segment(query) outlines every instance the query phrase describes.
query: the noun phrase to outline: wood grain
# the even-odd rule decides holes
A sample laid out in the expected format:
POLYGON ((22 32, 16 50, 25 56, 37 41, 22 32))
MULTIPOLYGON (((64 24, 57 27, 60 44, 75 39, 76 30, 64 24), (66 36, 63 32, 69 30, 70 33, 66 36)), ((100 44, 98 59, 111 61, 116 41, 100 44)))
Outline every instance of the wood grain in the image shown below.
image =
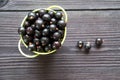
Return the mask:
MULTIPOLYGON (((26 58, 20 54, 17 48, 17 44, 19 39, 19 34, 18 36, 17 30, 20 25, 22 20, 24 17, 28 12, 0 12, 0 80, 24 80, 22 79, 29 80, 119 80, 120 78, 119 76, 120 72, 120 21, 120 11, 112 10, 108 10, 110 11, 67 11, 69 19, 67 27, 68 28, 67 37, 64 44, 61 49, 60 49, 54 54, 49 55, 45 56, 41 56, 37 58, 33 59, 30 59, 26 58), (78 40, 89 41, 93 44, 93 46, 89 54, 84 54, 84 50, 80 50, 75 47, 78 40), (104 39, 104 44, 101 49, 96 49, 94 46, 94 41, 96 37, 100 37, 104 39)), ((26 53, 31 54, 27 49, 22 46, 23 49, 26 53)), ((31 4, 30 4, 28 0, 27 1, 23 1, 23 3, 26 2, 26 4, 33 5, 31 4)), ((22 0, 19 3, 20 5, 16 4, 19 6, 21 5, 22 0)), ((17 1, 13 0, 15 4, 17 1)), ((34 2, 37 4, 39 1, 34 2)), ((13 8, 16 9, 20 9, 19 7, 18 8, 13 8)))
POLYGON ((0 9, 1 10, 30 10, 38 8, 45 8, 52 5, 59 5, 65 8, 66 9, 88 9, 86 10, 91 9, 120 9, 120 0, 34 0, 36 1, 32 0, 9 0, 8 4, 5 6, 1 8, 0 9))

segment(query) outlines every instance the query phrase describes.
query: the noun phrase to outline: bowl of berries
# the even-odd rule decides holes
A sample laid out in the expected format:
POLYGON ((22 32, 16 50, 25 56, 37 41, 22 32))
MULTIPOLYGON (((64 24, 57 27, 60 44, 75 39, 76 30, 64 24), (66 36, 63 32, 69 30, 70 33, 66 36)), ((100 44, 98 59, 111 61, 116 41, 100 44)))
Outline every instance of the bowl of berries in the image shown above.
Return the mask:
POLYGON ((20 39, 18 44, 18 48, 21 54, 27 57, 32 58, 33 58, 39 55, 45 55, 50 54, 55 52, 61 47, 65 40, 66 36, 67 28, 66 29, 67 19, 67 14, 66 12, 62 7, 58 6, 51 6, 45 9, 36 9, 28 13, 23 20, 21 24, 21 27, 18 28, 18 32, 20 36, 20 39), (34 53, 36 54, 32 55, 28 55, 23 52, 20 45, 22 42, 23 44, 28 50, 33 52, 34 53))

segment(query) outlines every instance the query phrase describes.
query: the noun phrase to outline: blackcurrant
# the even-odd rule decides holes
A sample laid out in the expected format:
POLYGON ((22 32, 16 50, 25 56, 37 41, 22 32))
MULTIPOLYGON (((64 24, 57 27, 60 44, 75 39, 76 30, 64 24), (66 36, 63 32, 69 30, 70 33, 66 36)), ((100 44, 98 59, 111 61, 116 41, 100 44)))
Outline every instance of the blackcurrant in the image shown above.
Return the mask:
POLYGON ((39 52, 43 51, 43 48, 40 46, 36 46, 36 51, 39 52))
POLYGON ((60 19, 61 19, 63 15, 62 14, 61 12, 56 12, 55 14, 55 18, 59 20, 60 19))
POLYGON ((44 9, 40 9, 42 10, 39 10, 39 16, 41 17, 48 12, 48 11, 44 9))
POLYGON ((48 14, 52 17, 54 17, 55 13, 53 11, 49 11, 48 14))
POLYGON ((40 45, 40 40, 38 38, 34 38, 34 40, 33 40, 35 45, 38 45, 36 46, 40 45))
POLYGON ((32 21, 36 19, 37 17, 35 13, 34 12, 30 12, 29 14, 28 12, 28 17, 26 18, 30 21, 32 21))
POLYGON ((56 24, 57 22, 58 21, 54 18, 51 18, 50 24, 56 24))
POLYGON ((26 32, 29 36, 30 35, 34 34, 34 30, 30 27, 29 26, 26 30, 26 32))
POLYGON ((23 39, 27 40, 25 41, 26 43, 31 42, 32 42, 33 38, 31 36, 27 35, 23 36, 23 39), (27 41, 29 42, 26 42, 27 41))
POLYGON ((22 35, 25 35, 26 33, 25 28, 23 27, 19 27, 18 29, 18 33, 22 35))
POLYGON ((44 28, 45 27, 44 24, 43 20, 39 18, 38 18, 35 23, 37 29, 40 30, 44 28))
POLYGON ((61 28, 62 30, 65 29, 66 24, 64 20, 59 20, 57 24, 60 30, 61 28))
POLYGON ((61 47, 61 43, 58 41, 54 41, 56 42, 53 42, 52 48, 55 49, 59 49, 61 47))
POLYGON ((27 21, 26 20, 23 24, 23 28, 24 27, 26 28, 30 26, 30 23, 27 21))
POLYGON ((49 43, 49 39, 46 37, 42 37, 40 41, 41 41, 41 45, 44 46, 48 44, 49 43))
POLYGON ((44 30, 43 28, 42 35, 44 36, 48 36, 49 34, 49 29, 45 28, 44 30))
POLYGON ((54 32, 58 29, 57 28, 55 24, 51 24, 49 28, 50 32, 54 32))
POLYGON ((95 41, 96 48, 97 47, 101 47, 101 46, 103 43, 103 39, 101 38, 97 38, 95 41))
POLYGON ((82 47, 83 49, 84 43, 83 41, 82 41, 78 41, 77 43, 77 47, 81 49, 82 47))
POLYGON ((51 20, 51 16, 48 14, 44 14, 42 18, 44 21, 50 21, 51 20))
POLYGON ((61 38, 61 34, 59 32, 55 32, 53 35, 53 39, 55 40, 59 40, 61 38))
POLYGON ((62 38, 64 35, 64 31, 62 30, 58 30, 58 31, 61 35, 62 38))
POLYGON ((32 24, 31 27, 34 31, 36 28, 35 24, 32 24))
POLYGON ((28 47, 29 51, 34 51, 35 49, 35 45, 33 43, 29 43, 28 47))
POLYGON ((91 48, 91 44, 92 43, 88 42, 84 45, 85 52, 89 52, 89 51, 91 48))
POLYGON ((35 31, 34 37, 36 38, 40 38, 42 34, 40 31, 36 30, 35 31))

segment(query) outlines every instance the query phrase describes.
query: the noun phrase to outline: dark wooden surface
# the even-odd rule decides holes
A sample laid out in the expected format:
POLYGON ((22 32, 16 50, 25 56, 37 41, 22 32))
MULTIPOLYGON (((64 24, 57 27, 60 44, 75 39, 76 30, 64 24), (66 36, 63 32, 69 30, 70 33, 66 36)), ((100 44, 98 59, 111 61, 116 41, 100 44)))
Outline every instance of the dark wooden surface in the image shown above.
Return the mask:
MULTIPOLYGON (((120 0, 9 0, 9 2, 4 6, 0 8, 0 80, 120 80, 120 0), (67 11, 69 19, 67 27, 68 28, 67 37, 64 44, 61 49, 60 49, 54 54, 39 57, 34 59, 30 59, 26 58, 20 54, 18 50, 17 45, 19 38, 19 36, 17 32, 17 29, 20 25, 22 20, 27 13, 31 10, 37 8, 42 8, 50 6, 51 5, 59 5, 67 9, 67 11), (90 41, 93 45, 96 37, 100 37, 104 39, 104 43, 102 47, 103 48, 97 49, 93 46, 89 54, 85 54, 84 51, 81 51, 75 47, 76 43, 77 40, 90 41)), ((23 50, 27 53, 29 53, 27 49, 23 47, 23 50)))

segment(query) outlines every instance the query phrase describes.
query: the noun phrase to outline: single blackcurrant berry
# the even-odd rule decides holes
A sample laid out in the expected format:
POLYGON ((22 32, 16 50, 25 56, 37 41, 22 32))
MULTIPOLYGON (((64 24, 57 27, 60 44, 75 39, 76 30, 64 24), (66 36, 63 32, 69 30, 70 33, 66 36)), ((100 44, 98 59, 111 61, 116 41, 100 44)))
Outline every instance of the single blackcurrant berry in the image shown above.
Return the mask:
POLYGON ((37 29, 40 30, 44 28, 45 27, 44 24, 43 20, 39 18, 39 19, 36 20, 35 24, 37 29))
POLYGON ((102 43, 103 45, 103 39, 101 38, 97 38, 95 41, 96 48, 97 46, 98 48, 101 47, 102 43))
POLYGON ((51 16, 48 14, 44 14, 42 18, 44 21, 50 21, 51 20, 51 16))
POLYGON ((35 31, 34 37, 36 38, 40 38, 42 34, 40 31, 36 30, 35 31))
POLYGON ((26 18, 30 21, 32 21, 36 19, 37 17, 35 13, 34 12, 30 12, 29 14, 28 12, 28 17, 26 18))
POLYGON ((49 43, 49 39, 46 37, 42 37, 40 41, 41 41, 41 45, 44 46, 48 44, 49 43))
POLYGON ((44 30, 43 28, 42 35, 44 36, 48 36, 49 34, 49 29, 45 28, 44 30))
POLYGON ((28 47, 29 51, 34 51, 35 49, 35 45, 33 43, 29 43, 28 47))
POLYGON ((25 35, 26 33, 25 28, 23 27, 19 27, 18 29, 18 33, 22 35, 25 35))
POLYGON ((58 21, 54 18, 51 18, 50 24, 56 24, 57 22, 58 21))
POLYGON ((45 46, 44 51, 46 52, 51 51, 51 48, 49 46, 45 46))
POLYGON ((61 38, 61 34, 59 32, 55 32, 53 35, 53 39, 55 40, 59 40, 61 38))
POLYGON ((23 39, 27 40, 25 41, 26 43, 31 42, 32 42, 33 38, 31 36, 27 35, 23 36, 23 39), (26 42, 27 41, 29 42, 26 42))
POLYGON ((41 46, 37 46, 36 49, 37 52, 39 52, 43 51, 43 48, 41 46))
POLYGON ((91 48, 91 43, 89 42, 87 42, 84 46, 86 52, 90 52, 89 51, 91 48))
POLYGON ((32 24, 31 27, 34 31, 36 28, 35 24, 32 24))
POLYGON ((53 42, 52 48, 55 49, 59 49, 61 47, 61 43, 58 41, 54 41, 56 42, 53 42))
POLYGON ((62 14, 61 12, 56 12, 55 14, 55 18, 59 20, 60 19, 61 19, 63 15, 62 14))
POLYGON ((55 13, 53 11, 49 11, 48 14, 52 17, 54 17, 55 13))
POLYGON ((39 10, 39 16, 41 17, 48 12, 48 11, 44 9, 40 9, 42 10, 39 10))
POLYGON ((58 29, 57 28, 55 24, 51 24, 49 28, 50 32, 54 32, 58 29))
POLYGON ((60 30, 61 28, 62 30, 65 29, 66 24, 64 20, 59 20, 57 24, 60 30))
POLYGON ((62 30, 58 30, 58 31, 61 35, 62 38, 64 35, 64 31, 62 30))
POLYGON ((29 36, 30 35, 34 34, 34 30, 30 27, 29 26, 26 30, 26 32, 29 36))
POLYGON ((77 47, 81 49, 82 47, 83 49, 84 43, 83 41, 82 41, 78 41, 77 43, 77 47))
POLYGON ((40 45, 40 40, 38 38, 34 38, 34 40, 33 40, 35 45, 38 45, 36 46, 40 45))
POLYGON ((26 28, 30 26, 30 23, 27 21, 25 21, 23 25, 23 27, 25 27, 26 28))

